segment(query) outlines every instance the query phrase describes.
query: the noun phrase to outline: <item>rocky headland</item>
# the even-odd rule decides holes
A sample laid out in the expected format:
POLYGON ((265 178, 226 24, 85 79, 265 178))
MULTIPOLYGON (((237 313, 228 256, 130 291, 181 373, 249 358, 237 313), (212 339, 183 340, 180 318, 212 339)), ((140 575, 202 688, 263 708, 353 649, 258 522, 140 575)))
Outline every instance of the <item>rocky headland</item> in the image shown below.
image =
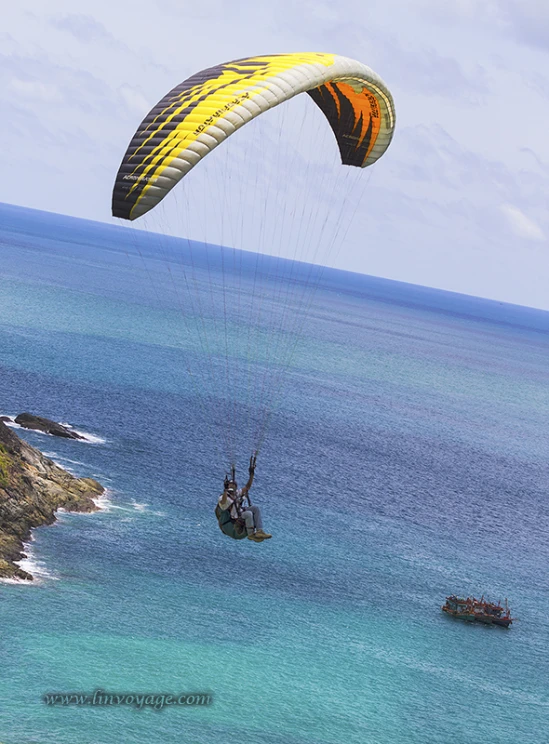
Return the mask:
POLYGON ((77 478, 60 467, 36 449, 18 437, 4 422, 0 419, 0 578, 14 578, 33 580, 31 575, 15 564, 25 557, 22 543, 30 538, 31 529, 43 525, 52 524, 55 520, 55 513, 60 507, 68 511, 91 512, 99 510, 93 499, 105 491, 102 485, 90 478, 77 478))

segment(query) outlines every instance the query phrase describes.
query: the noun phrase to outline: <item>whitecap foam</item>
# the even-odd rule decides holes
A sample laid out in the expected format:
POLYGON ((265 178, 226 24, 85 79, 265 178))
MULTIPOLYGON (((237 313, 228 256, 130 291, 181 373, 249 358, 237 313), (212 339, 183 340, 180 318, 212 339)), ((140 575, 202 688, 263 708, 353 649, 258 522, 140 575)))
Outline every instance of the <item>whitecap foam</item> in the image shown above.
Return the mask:
MULTIPOLYGON (((22 427, 14 421, 14 418, 10 416, 10 420, 4 422, 8 427, 18 429, 24 428, 22 427)), ((8 414, 1 414, 4 415, 8 416, 8 414)))
POLYGON ((20 584, 31 585, 35 582, 18 578, 14 578, 0 577, 0 584, 20 584))
POLYGON ((106 487, 105 490, 100 495, 92 497, 92 500, 97 507, 102 511, 108 512, 117 507, 112 503, 111 497, 112 491, 106 487))
POLYGON ((145 512, 154 516, 166 517, 165 513, 157 511, 152 511, 148 508, 150 505, 146 503, 140 503, 133 500, 131 504, 134 510, 143 513, 145 512))
POLYGON ((107 440, 101 437, 82 431, 75 429, 70 429, 86 439, 78 441, 85 441, 89 443, 96 444, 105 444, 107 440))
POLYGON ((68 458, 55 452, 49 452, 43 451, 43 454, 51 459, 55 462, 56 456, 61 462, 73 464, 79 466, 86 467, 86 463, 68 458))
POLYGON ((60 425, 65 427, 71 431, 83 437, 86 442, 94 444, 103 444, 107 441, 104 438, 79 430, 73 427, 70 423, 66 422, 58 422, 60 425))
MULTIPOLYGON (((155 516, 165 517, 167 515, 163 512, 153 511, 149 509, 150 504, 137 502, 135 500, 115 504, 111 500, 108 499, 96 502, 101 508, 110 512, 114 511, 130 513, 130 514, 136 512, 149 514, 155 516)), ((106 492, 110 490, 107 488, 106 492)))
POLYGON ((39 429, 35 429, 24 427, 18 424, 14 420, 4 423, 11 428, 18 429, 31 432, 50 437, 50 436, 54 436, 47 432, 43 431, 39 429))
POLYGON ((2 583, 17 584, 24 584, 29 586, 43 584, 45 581, 58 580, 59 577, 47 570, 45 563, 37 558, 34 554, 32 543, 35 541, 33 536, 23 545, 23 550, 27 557, 15 562, 15 564, 20 568, 33 576, 34 581, 17 578, 1 579, 2 583))
POLYGON ((134 509, 141 512, 145 511, 149 505, 146 503, 139 503, 135 501, 132 501, 131 503, 134 509))
MULTIPOLYGON (((113 502, 109 500, 106 510, 111 511, 117 510, 116 511, 133 513, 136 509, 134 503, 130 502, 125 505, 111 503, 113 502)), ((144 509, 139 510, 144 512, 144 509)))

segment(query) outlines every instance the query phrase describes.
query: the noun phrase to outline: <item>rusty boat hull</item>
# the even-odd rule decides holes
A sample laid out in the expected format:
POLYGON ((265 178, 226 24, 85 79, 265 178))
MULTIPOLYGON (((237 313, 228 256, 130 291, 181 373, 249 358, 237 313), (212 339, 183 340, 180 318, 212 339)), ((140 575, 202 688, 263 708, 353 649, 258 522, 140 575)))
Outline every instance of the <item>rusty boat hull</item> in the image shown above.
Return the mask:
POLYGON ((477 622, 489 625, 496 625, 502 627, 509 628, 513 621, 506 601, 504 606, 485 601, 483 596, 480 600, 473 597, 461 598, 453 595, 446 598, 446 602, 441 608, 447 615, 466 622, 477 622))

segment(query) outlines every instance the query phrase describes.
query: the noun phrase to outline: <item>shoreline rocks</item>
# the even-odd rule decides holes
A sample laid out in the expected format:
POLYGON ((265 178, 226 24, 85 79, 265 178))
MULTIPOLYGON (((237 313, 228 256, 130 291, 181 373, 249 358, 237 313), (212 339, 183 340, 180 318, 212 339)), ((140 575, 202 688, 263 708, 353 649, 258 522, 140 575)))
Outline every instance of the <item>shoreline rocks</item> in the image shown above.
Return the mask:
POLYGON ((25 412, 18 415, 15 419, 14 422, 24 428, 38 430, 56 436, 65 438, 85 440, 85 437, 63 425, 51 420, 25 412))
POLYGON ((18 437, 4 422, 0 420, 0 578, 14 578, 33 580, 31 575, 14 563, 25 557, 23 543, 28 540, 33 528, 55 522, 55 512, 60 508, 76 512, 91 512, 99 510, 93 499, 104 492, 104 487, 93 479, 76 477, 66 471, 29 444, 18 437))

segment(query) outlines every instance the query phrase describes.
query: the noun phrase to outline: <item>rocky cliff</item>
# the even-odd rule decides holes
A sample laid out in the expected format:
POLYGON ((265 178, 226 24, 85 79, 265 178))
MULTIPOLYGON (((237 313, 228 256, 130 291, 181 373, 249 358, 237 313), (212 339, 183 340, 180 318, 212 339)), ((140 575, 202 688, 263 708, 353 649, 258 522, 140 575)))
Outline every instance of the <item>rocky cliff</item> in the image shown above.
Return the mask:
POLYGON ((40 452, 22 440, 0 420, 0 577, 32 580, 32 576, 14 563, 24 557, 23 542, 28 539, 32 528, 55 522, 55 513, 60 507, 70 511, 91 512, 98 509, 93 500, 105 490, 96 480, 88 478, 77 478, 58 466, 40 452))

